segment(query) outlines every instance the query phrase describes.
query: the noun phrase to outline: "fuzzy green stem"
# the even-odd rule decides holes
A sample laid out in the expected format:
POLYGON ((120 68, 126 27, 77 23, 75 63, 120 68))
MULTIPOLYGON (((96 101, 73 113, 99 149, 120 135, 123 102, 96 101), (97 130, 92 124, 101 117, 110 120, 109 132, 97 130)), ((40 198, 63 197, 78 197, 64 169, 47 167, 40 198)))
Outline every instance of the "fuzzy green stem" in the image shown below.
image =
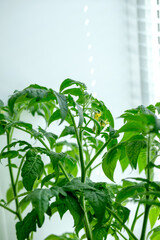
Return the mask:
POLYGON ((97 165, 92 168, 92 171, 98 167, 103 163, 101 162, 97 164, 97 165))
POLYGON ((86 167, 86 172, 87 170, 93 163, 100 154, 108 144, 111 140, 111 138, 109 138, 103 145, 96 153, 93 157, 89 162, 86 167))
POLYGON ((81 181, 84 182, 85 182, 85 167, 84 163, 83 150, 80 137, 78 133, 74 118, 71 113, 69 109, 69 112, 73 125, 75 132, 76 137, 79 150, 79 154, 81 169, 81 181))
MULTIPOLYGON (((13 192, 15 199, 16 208, 17 216, 21 222, 22 220, 22 219, 21 215, 19 211, 19 205, 17 197, 16 199, 17 195, 16 187, 14 183, 14 178, 12 169, 11 164, 11 160, 12 159, 8 158, 9 174, 10 174, 11 184, 13 192)), ((9 145, 10 143, 10 139, 11 141, 9 132, 8 130, 7 135, 7 139, 8 151, 10 151, 9 145)))
POLYGON ((16 212, 4 205, 0 203, 0 206, 12 213, 18 217, 18 216, 17 212, 16 212))
POLYGON ((138 240, 137 238, 133 233, 123 222, 119 217, 118 215, 117 217, 117 215, 114 211, 107 207, 106 208, 111 215, 117 220, 118 220, 118 221, 123 227, 131 238, 131 239, 138 240))
POLYGON ((119 232, 117 228, 116 231, 123 239, 127 240, 127 239, 120 231, 119 232))
POLYGON ((133 231, 136 223, 139 209, 140 205, 139 202, 137 206, 137 207, 134 218, 132 223, 131 230, 133 231))
MULTIPOLYGON (((82 141, 82 137, 83 139, 81 128, 78 134, 78 132, 74 118, 71 113, 69 109, 69 113, 74 127, 76 137, 79 150, 79 156, 81 168, 81 181, 84 182, 85 182, 85 167, 83 154, 82 141)), ((81 198, 84 214, 84 222, 86 233, 87 238, 88 240, 92 240, 92 232, 88 217, 86 208, 85 201, 84 197, 81 198)))
POLYGON ((22 157, 21 162, 19 166, 16 179, 15 184, 16 187, 19 179, 20 172, 25 158, 26 154, 22 157))
MULTIPOLYGON (((145 207, 144 218, 142 228, 141 236, 140 240, 145 240, 145 238, 147 226, 148 219, 150 207, 147 203, 145 207)), ((151 148, 150 135, 148 135, 147 150, 147 165, 149 165, 151 159, 150 152, 151 152, 150 150, 151 148)), ((150 170, 148 167, 147 169, 147 178, 148 182, 146 186, 146 193, 150 192, 149 191, 150 174, 150 170)), ((146 201, 150 200, 149 199, 149 195, 147 193, 146 197, 146 201)))
POLYGON ((64 175, 69 182, 70 180, 70 179, 68 175, 61 162, 59 162, 59 166, 61 169, 64 175))
POLYGON ((83 196, 82 202, 84 213, 84 222, 85 226, 86 234, 88 240, 92 240, 92 232, 89 221, 86 209, 85 200, 83 196))
POLYGON ((7 202, 7 205, 11 203, 12 201, 21 197, 29 194, 30 192, 29 190, 28 192, 24 192, 24 193, 18 195, 7 202))

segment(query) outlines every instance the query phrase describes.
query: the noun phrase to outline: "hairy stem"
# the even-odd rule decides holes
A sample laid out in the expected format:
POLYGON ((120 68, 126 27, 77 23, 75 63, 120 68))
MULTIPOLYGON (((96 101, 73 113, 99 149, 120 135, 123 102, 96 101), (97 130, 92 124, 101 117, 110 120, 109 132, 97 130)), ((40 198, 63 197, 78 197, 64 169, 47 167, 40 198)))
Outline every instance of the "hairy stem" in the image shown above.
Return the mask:
POLYGON ((127 239, 121 232, 116 229, 116 231, 123 239, 127 240, 127 239))
MULTIPOLYGON (((79 150, 79 156, 81 168, 81 181, 84 182, 85 182, 85 167, 83 154, 82 139, 83 137, 81 129, 79 130, 79 134, 78 132, 74 118, 71 113, 69 109, 69 113, 74 127, 76 137, 79 150)), ((85 201, 84 197, 81 198, 84 214, 84 226, 85 224, 86 235, 88 240, 92 240, 92 232, 88 217, 86 207, 85 201)))
POLYGON ((139 202, 137 206, 137 207, 134 218, 132 223, 131 230, 133 231, 136 223, 139 209, 140 205, 139 202))
POLYGON ((118 215, 117 217, 117 215, 114 211, 107 207, 106 208, 111 215, 121 224, 128 234, 130 238, 131 236, 131 239, 135 240, 139 240, 137 238, 133 233, 123 222, 119 217, 118 215))
POLYGON ((68 175, 61 162, 59 162, 59 166, 61 169, 64 175, 69 182, 70 180, 70 179, 68 175))
POLYGON ((103 145, 96 153, 93 157, 89 162, 86 167, 86 172, 87 170, 93 163, 100 154, 108 144, 111 140, 111 138, 109 138, 103 145))
POLYGON ((11 202, 17 198, 17 199, 21 197, 29 194, 30 192, 29 190, 28 192, 24 192, 24 193, 18 195, 7 202, 7 205, 11 203, 11 202))
POLYGON ((84 213, 84 219, 85 225, 86 235, 88 240, 92 240, 92 232, 89 221, 86 209, 85 200, 83 196, 82 202, 84 213))
POLYGON ((0 203, 0 206, 12 213, 18 217, 18 216, 17 212, 16 212, 4 205, 0 203))
MULTIPOLYGON (((22 220, 22 219, 21 215, 19 211, 19 205, 17 197, 16 199, 17 195, 16 186, 15 186, 13 173, 11 165, 11 160, 12 159, 8 158, 9 174, 10 174, 11 184, 15 200, 16 208, 17 216, 21 222, 22 220)), ((8 151, 10 151, 9 145, 11 140, 11 137, 8 130, 7 133, 7 139, 8 151)))
POLYGON ((16 187, 19 179, 20 172, 25 158, 26 154, 22 157, 21 162, 19 166, 16 179, 15 184, 16 187))
POLYGON ((85 167, 84 163, 83 150, 81 141, 81 139, 82 141, 81 136, 79 136, 77 128, 75 122, 74 118, 71 113, 69 109, 69 112, 73 125, 75 132, 76 137, 79 150, 79 154, 81 169, 81 181, 84 182, 85 182, 85 167))
MULTIPOLYGON (((146 231, 147 227, 148 217, 149 215, 150 205, 146 204, 145 209, 143 223, 142 229, 141 236, 140 240, 145 240, 146 231)), ((151 146, 150 135, 148 135, 147 150, 147 165, 149 165, 151 157, 150 155, 152 154, 150 154, 151 150, 150 152, 151 146)), ((148 167, 147 169, 147 178, 148 182, 146 186, 146 193, 150 192, 149 191, 150 174, 150 170, 148 167)), ((150 200, 149 199, 149 194, 147 194, 146 197, 146 201, 150 200)))

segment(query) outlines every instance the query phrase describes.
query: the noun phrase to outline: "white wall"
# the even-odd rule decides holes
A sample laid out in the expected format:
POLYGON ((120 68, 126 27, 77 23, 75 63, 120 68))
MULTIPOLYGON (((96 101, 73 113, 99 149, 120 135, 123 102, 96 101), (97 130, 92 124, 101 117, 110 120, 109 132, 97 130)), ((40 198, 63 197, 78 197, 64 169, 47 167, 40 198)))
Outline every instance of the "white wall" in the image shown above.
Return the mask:
MULTIPOLYGON (((26 0, 0 0, 0 7, 0 79, 1 83, 0 94, 0 98, 6 101, 9 95, 16 89, 20 90, 32 83, 43 85, 57 90, 61 81, 69 77, 86 83, 90 92, 96 93, 98 98, 104 101, 115 116, 119 116, 125 109, 131 107, 130 86, 129 63, 127 47, 127 31, 126 22, 125 5, 123 0, 57 0, 26 0), (84 12, 84 6, 88 5, 88 11, 84 12), (90 56, 93 56, 93 62, 89 62, 90 56)), ((62 228, 61 223, 53 218, 53 228, 51 223, 46 222, 45 227, 39 230, 35 235, 35 240, 42 240, 50 233, 60 233, 62 228)), ((1 240, 15 240, 15 230, 12 224, 13 220, 10 212, 6 217, 7 229, 9 225, 8 238, 5 234, 5 228, 0 226, 1 240)), ((2 194, 4 194, 8 180, 0 165, 0 173, 6 178, 0 184, 3 185, 2 194)), ((72 220, 68 221, 69 216, 65 216, 64 226, 68 232, 73 224, 72 220)))

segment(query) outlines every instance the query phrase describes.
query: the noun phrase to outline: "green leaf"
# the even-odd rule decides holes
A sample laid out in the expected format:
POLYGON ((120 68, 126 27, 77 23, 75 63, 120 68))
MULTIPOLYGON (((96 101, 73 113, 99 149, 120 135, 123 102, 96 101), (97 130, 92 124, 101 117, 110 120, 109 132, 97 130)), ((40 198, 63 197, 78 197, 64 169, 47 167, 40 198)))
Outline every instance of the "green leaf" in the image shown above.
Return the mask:
POLYGON ((67 183, 63 188, 64 190, 68 192, 68 191, 71 192, 79 191, 88 190, 95 190, 95 188, 94 188, 88 184, 86 183, 81 182, 79 178, 74 178, 74 179, 67 183))
POLYGON ((16 231, 17 239, 19 240, 23 240, 28 239, 30 233, 34 231, 35 233, 36 231, 36 223, 37 215, 35 210, 34 209, 29 213, 28 213, 26 217, 23 220, 23 221, 16 223, 16 231))
POLYGON ((46 238, 44 239, 47 240, 66 240, 60 236, 59 236, 52 234, 50 235, 46 238))
POLYGON ((49 125, 54 121, 59 120, 61 117, 60 109, 57 109, 51 116, 49 120, 48 125, 49 125))
POLYGON ((147 152, 145 148, 143 149, 142 149, 138 157, 138 163, 139 173, 140 173, 146 168, 147 162, 147 152))
POLYGON ((53 167, 53 169, 57 166, 58 162, 63 160, 66 156, 66 154, 62 152, 60 153, 50 152, 50 156, 53 167))
POLYGON ((60 124, 64 121, 67 115, 68 111, 68 107, 67 100, 65 96, 61 94, 56 92, 57 91, 53 91, 57 99, 60 109, 61 116, 61 120, 60 124))
POLYGON ((65 91, 64 89, 63 94, 70 94, 75 96, 79 96, 83 94, 83 90, 82 90, 79 88, 71 88, 66 90, 65 91))
POLYGON ((107 227, 98 227, 94 229, 93 232, 93 240, 101 240, 106 239, 107 234, 108 232, 106 228, 107 227))
POLYGON ((125 207, 120 204, 116 203, 114 207, 115 208, 118 215, 122 220, 123 224, 124 223, 129 219, 130 210, 129 209, 125 207))
POLYGON ((103 114, 103 116, 102 116, 104 120, 107 120, 112 128, 114 128, 114 120, 112 115, 109 109, 103 104, 102 110, 103 114))
POLYGON ((3 135, 5 132, 5 127, 2 125, 0 125, 0 135, 3 135))
POLYGON ((147 236, 147 240, 151 234, 150 240, 159 240, 160 238, 160 226, 158 226, 156 227, 149 232, 147 236))
POLYGON ((113 174, 114 176, 114 171, 116 167, 117 162, 119 158, 119 152, 118 150, 120 146, 117 145, 114 147, 106 153, 104 154, 102 164, 102 168, 105 175, 112 181, 114 181, 113 174))
POLYGON ((126 147, 126 151, 131 167, 133 167, 135 170, 137 167, 137 163, 138 157, 141 151, 144 147, 146 144, 146 142, 144 141, 138 141, 134 140, 136 141, 131 141, 127 142, 126 147))
POLYGON ((40 177, 43 171, 44 167, 44 165, 39 154, 38 156, 35 151, 31 150, 29 150, 26 155, 26 160, 22 168, 22 174, 21 172, 22 179, 24 186, 28 192, 29 191, 32 190, 35 180, 40 177))
POLYGON ((160 113, 160 102, 158 102, 158 104, 157 102, 155 106, 158 112, 159 115, 160 113))
POLYGON ((155 113, 156 107, 155 106, 151 104, 152 105, 147 106, 147 110, 148 109, 154 113, 155 113))
POLYGON ((48 132, 43 129, 40 127, 38 129, 43 135, 44 136, 45 136, 48 141, 50 145, 50 148, 53 149, 54 144, 56 141, 58 137, 57 135, 51 132, 48 132))
POLYGON ((66 79, 61 83, 60 87, 60 91, 61 93, 64 89, 69 87, 75 84, 76 86, 80 86, 82 89, 86 89, 86 85, 84 83, 70 79, 66 79))
POLYGON ((18 151, 7 151, 9 152, 4 152, 0 153, 0 159, 7 158, 11 158, 9 159, 15 158, 19 155, 18 151))
POLYGON ((0 107, 1 109, 4 105, 3 101, 0 99, 0 107))
POLYGON ((83 110, 77 102, 76 101, 76 105, 78 110, 79 118, 79 122, 78 127, 81 127, 83 124, 84 119, 83 114, 83 110))
POLYGON ((152 206, 150 209, 149 215, 149 219, 151 227, 152 229, 155 224, 160 214, 160 207, 156 206, 152 206))
POLYGON ((122 202, 129 199, 130 198, 139 193, 140 193, 144 192, 145 188, 145 184, 143 183, 138 183, 134 186, 129 186, 124 188, 118 192, 116 199, 117 202, 122 202))
POLYGON ((7 126, 6 124, 6 129, 13 127, 22 127, 26 129, 31 131, 32 129, 32 124, 21 121, 14 121, 10 122, 7 126))
POLYGON ((68 233, 68 232, 64 234, 63 234, 60 236, 55 235, 53 234, 49 235, 45 240, 79 240, 79 239, 76 234, 72 233, 68 233))
POLYGON ((136 122, 129 122, 127 123, 120 128, 117 132, 119 133, 124 132, 140 132, 140 133, 145 131, 144 125, 142 123, 136 122))
POLYGON ((19 147, 24 146, 26 146, 22 149, 18 149, 18 151, 23 151, 29 148, 32 148, 32 145, 25 141, 24 141, 18 140, 20 141, 14 141, 10 144, 5 146, 2 150, 2 152, 5 152, 3 151, 9 147, 10 148, 14 147, 14 149, 16 145, 19 145, 19 147))
MULTIPOLYGON (((38 226, 41 227, 44 221, 44 214, 47 210, 49 206, 49 200, 53 195, 50 189, 36 189, 26 196, 22 201, 22 203, 26 202, 31 201, 34 208, 35 208, 38 218, 38 226)), ((20 204, 21 206, 21 203, 20 204)))
POLYGON ((65 158, 64 158, 60 161, 62 162, 64 167, 68 174, 75 174, 76 177, 78 170, 77 166, 77 162, 76 159, 71 156, 67 154, 66 154, 65 158))
POLYGON ((51 93, 47 88, 39 86, 35 84, 36 85, 31 85, 23 90, 21 91, 17 91, 9 98, 8 102, 8 106, 11 113, 12 115, 14 111, 14 107, 16 103, 20 103, 20 102, 24 103, 25 101, 29 101, 34 98, 38 101, 43 100, 43 102, 46 97, 47 99, 50 93, 51 95, 51 93))
POLYGON ((41 187, 42 187, 48 182, 55 177, 55 173, 56 172, 52 173, 44 177, 41 182, 41 187))
POLYGON ((61 137, 63 137, 69 135, 74 135, 75 133, 74 127, 72 126, 66 126, 60 135, 59 139, 61 137))
POLYGON ((13 190, 12 187, 9 187, 9 188, 6 193, 6 199, 8 203, 10 200, 14 198, 13 190))
POLYGON ((108 192, 109 191, 104 191, 96 189, 97 190, 85 190, 84 193, 85 197, 89 202, 94 210, 96 216, 99 220, 99 221, 103 219, 105 212, 105 206, 109 207, 110 209, 111 205, 111 201, 110 196, 108 192))
POLYGON ((77 234, 78 234, 78 233, 83 226, 82 224, 83 222, 83 218, 84 216, 83 211, 78 200, 75 196, 70 193, 68 193, 66 199, 65 197, 65 202, 72 216, 73 216, 75 229, 77 234))
MULTIPOLYGON (((6 198, 7 202, 8 202, 14 198, 14 195, 13 191, 12 186, 10 186, 7 191, 6 194, 6 198)), ((23 186, 22 181, 19 181, 18 183, 18 187, 17 192, 18 192, 23 189, 23 186)))
MULTIPOLYGON (((58 213, 59 213, 61 220, 66 212, 67 212, 68 208, 64 202, 64 201, 63 197, 62 200, 57 200, 54 202, 52 202, 50 206, 51 212, 53 214, 58 211, 58 213)), ((58 197, 61 199, 61 196, 58 197)))

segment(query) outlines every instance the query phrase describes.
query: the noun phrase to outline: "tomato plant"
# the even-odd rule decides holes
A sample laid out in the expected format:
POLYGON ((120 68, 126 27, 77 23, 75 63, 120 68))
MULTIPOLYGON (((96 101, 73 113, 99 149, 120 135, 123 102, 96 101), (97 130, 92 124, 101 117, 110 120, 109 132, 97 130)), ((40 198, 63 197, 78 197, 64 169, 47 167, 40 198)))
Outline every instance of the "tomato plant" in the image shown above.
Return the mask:
POLYGON ((138 240, 135 230, 136 223, 139 218, 143 219, 142 223, 140 240, 149 239, 155 240, 160 238, 160 228, 158 221, 160 210, 160 183, 154 179, 154 168, 159 169, 158 160, 160 144, 160 121, 158 117, 160 110, 160 103, 146 107, 142 106, 132 109, 126 110, 120 117, 124 119, 124 123, 118 130, 114 130, 114 119, 109 109, 105 106, 104 102, 97 99, 87 92, 85 84, 67 78, 61 83, 59 92, 34 84, 20 91, 15 91, 8 100, 7 106, 0 100, 0 135, 5 135, 7 144, 1 150, 0 157, 2 163, 9 169, 10 185, 6 193, 6 198, 0 200, 0 206, 16 216, 16 234, 18 240, 33 239, 34 232, 43 226, 45 215, 53 216, 57 211, 62 219, 67 210, 72 215, 74 222, 74 233, 65 233, 60 236, 54 235, 46 236, 46 240, 84 239, 93 240, 101 240, 108 239, 111 235, 116 239, 130 239, 138 240), (139 177, 123 179, 121 185, 114 182, 114 173, 119 160, 123 173, 130 165, 130 168, 145 172, 145 178, 139 177), (45 127, 39 126, 33 127, 33 124, 22 120, 22 115, 27 112, 36 119, 38 115, 45 120, 45 127), (105 182, 95 182, 91 180, 92 172, 100 166, 106 177, 105 182), (131 201, 137 206, 130 228, 128 224, 131 210, 126 204, 131 201), (15 202, 15 209, 10 208, 10 202, 15 202), (30 202, 33 209, 26 214, 30 202), (84 228, 84 234, 79 237, 79 232, 84 228), (140 213, 140 205, 144 206, 144 211, 140 213), (147 229, 147 224, 150 220, 150 230, 147 229), (25 139, 26 135, 30 136, 29 140, 25 139), (57 133, 53 130, 61 129, 57 133), (15 135, 20 131, 22 135, 15 135), (108 183, 108 179, 112 181, 114 183, 108 183))

